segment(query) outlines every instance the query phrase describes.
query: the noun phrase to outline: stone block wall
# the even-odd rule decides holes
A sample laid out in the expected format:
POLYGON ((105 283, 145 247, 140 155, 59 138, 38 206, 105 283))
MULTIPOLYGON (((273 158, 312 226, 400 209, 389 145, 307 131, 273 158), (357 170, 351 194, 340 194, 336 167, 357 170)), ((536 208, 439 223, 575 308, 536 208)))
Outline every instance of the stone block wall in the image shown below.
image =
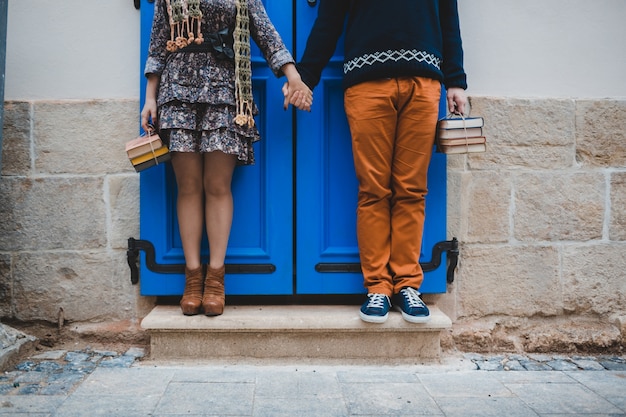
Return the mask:
POLYGON ((503 99, 488 97, 472 97, 472 115, 483 115, 486 120, 485 133, 488 139, 488 151, 483 154, 449 156, 448 185, 449 235, 457 237, 461 243, 461 255, 456 281, 439 301, 456 322, 448 343, 464 350, 574 351, 579 350, 594 351, 619 350, 623 347, 626 297, 626 100, 606 100, 503 99))
POLYGON ((0 181, 0 317, 8 317, 26 321, 39 320, 54 322, 61 320, 75 321, 126 320, 138 319, 148 312, 155 300, 139 296, 137 287, 131 285, 126 256, 127 238, 138 235, 139 194, 139 178, 125 158, 124 143, 137 135, 138 100, 60 101, 6 102, 4 107, 3 160, 0 181))
MULTIPOLYGON (((626 100, 505 99, 490 97, 471 97, 472 114, 485 116, 488 153, 448 157, 448 234, 460 239, 461 258, 456 278, 446 294, 426 297, 436 303, 455 321, 452 331, 444 338, 444 347, 476 351, 615 351, 626 345, 626 100)), ((156 301, 139 295, 139 287, 131 285, 126 258, 127 237, 139 235, 139 178, 126 159, 122 145, 137 134, 138 100, 104 100, 100 101, 6 102, 2 173, 0 180, 0 317, 57 322, 59 317, 71 321, 137 320, 146 315, 156 301)))

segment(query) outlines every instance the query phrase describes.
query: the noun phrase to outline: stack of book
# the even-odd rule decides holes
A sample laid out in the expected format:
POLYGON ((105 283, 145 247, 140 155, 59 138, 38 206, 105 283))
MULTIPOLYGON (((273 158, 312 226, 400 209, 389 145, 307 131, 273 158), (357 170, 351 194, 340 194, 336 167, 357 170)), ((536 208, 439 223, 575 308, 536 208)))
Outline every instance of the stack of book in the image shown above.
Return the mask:
POLYGON ((448 154, 455 154, 481 152, 486 152, 486 138, 483 134, 484 119, 481 117, 454 117, 439 120, 437 127, 437 135, 436 139, 437 151, 448 154))
POLYGON ((143 171, 148 168, 171 159, 171 155, 169 153, 168 146, 164 144, 158 135, 153 132, 148 132, 148 133, 126 143, 126 151, 131 163, 137 172, 143 171))

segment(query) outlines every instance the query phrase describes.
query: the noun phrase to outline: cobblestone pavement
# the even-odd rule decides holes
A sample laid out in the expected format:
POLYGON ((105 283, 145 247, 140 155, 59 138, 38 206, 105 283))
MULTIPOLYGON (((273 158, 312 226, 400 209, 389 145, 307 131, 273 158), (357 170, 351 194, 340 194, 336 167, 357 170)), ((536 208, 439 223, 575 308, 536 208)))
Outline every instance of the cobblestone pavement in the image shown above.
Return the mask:
POLYGON ((441 363, 407 366, 282 364, 184 363, 160 363, 144 358, 145 352, 142 348, 132 348, 122 353, 87 348, 75 351, 55 350, 33 356, 0 375, 0 416, 59 417, 98 416, 137 417, 141 416, 168 417, 180 416, 289 417, 389 416, 502 417, 626 417, 626 357, 610 356, 518 355, 483 355, 471 353, 445 358, 441 363))
POLYGON ((131 348, 122 354, 112 351, 93 350, 88 348, 80 351, 55 350, 35 355, 28 360, 17 364, 13 370, 7 371, 0 375, 0 395, 66 395, 98 367, 107 368, 129 368, 139 359, 144 357, 145 353, 144 348, 131 348))
POLYGON ((465 358, 471 360, 476 366, 476 370, 495 371, 577 371, 581 370, 588 371, 601 371, 605 370, 614 371, 626 371, 626 357, 612 356, 572 356, 539 354, 519 355, 508 355, 486 356, 472 353, 463 355, 465 358))

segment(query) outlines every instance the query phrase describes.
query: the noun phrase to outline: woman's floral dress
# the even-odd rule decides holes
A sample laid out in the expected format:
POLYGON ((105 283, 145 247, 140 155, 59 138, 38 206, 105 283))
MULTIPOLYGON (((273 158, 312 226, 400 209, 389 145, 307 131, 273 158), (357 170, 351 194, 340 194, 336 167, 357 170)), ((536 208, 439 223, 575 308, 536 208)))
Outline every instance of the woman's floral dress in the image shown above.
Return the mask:
MULTIPOLYGON (((161 75, 157 99, 158 111, 158 128, 163 139, 169 142, 170 152, 207 152, 218 151, 237 155, 239 164, 254 164, 254 156, 252 143, 259 140, 260 136, 256 127, 240 126, 233 121, 236 114, 235 99, 235 66, 233 60, 218 59, 212 52, 187 52, 183 50, 172 52, 166 51, 166 44, 170 37, 170 26, 165 0, 156 0, 154 18, 148 55, 144 73, 161 75)), ((267 14, 261 0, 248 0, 250 23, 250 36, 258 46, 275 75, 282 76, 280 68, 287 63, 294 63, 293 57, 285 46, 267 14)), ((217 32, 227 27, 234 31, 236 19, 235 0, 199 0, 202 13, 202 28, 206 44, 209 40, 206 34, 217 32)))

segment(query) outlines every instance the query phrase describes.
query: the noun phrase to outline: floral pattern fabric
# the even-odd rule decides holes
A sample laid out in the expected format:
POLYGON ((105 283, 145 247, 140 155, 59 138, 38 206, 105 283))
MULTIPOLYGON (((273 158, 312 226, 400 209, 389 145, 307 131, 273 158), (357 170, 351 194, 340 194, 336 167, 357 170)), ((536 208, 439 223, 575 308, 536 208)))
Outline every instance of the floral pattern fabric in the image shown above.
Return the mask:
MULTIPOLYGON (((252 143, 259 140, 260 136, 256 127, 238 126, 233 120, 236 114, 235 99, 235 70, 234 61, 219 59, 210 52, 186 52, 182 50, 168 53, 166 46, 171 34, 165 0, 156 0, 151 39, 144 73, 160 75, 160 81, 157 99, 158 111, 158 127, 164 139, 169 140, 170 152, 211 152, 216 150, 237 155, 240 164, 254 164, 252 143)), ((287 63, 294 63, 293 57, 285 46, 267 14, 261 0, 248 0, 251 39, 256 43, 276 77, 282 75, 280 68, 287 63)), ((220 31, 227 27, 234 31, 236 19, 235 0, 201 0, 202 29, 206 34, 220 31)))

